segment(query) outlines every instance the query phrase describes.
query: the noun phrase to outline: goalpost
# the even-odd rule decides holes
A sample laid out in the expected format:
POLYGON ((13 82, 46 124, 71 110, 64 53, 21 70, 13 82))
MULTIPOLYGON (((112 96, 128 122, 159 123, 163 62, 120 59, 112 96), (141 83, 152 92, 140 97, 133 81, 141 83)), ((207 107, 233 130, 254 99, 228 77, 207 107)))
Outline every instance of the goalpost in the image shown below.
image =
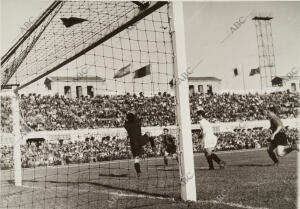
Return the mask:
MULTIPOLYGON (((122 103, 125 98, 111 95, 125 95, 127 91, 134 95, 141 91, 155 97, 158 92, 170 92, 169 83, 171 79, 175 80, 175 95, 174 99, 176 116, 175 123, 177 127, 174 131, 178 137, 179 153, 179 170, 181 199, 185 201, 196 201, 196 190, 189 100, 188 83, 187 79, 176 84, 180 77, 187 70, 184 28, 183 6, 182 2, 97 2, 55 1, 12 48, 2 57, 1 80, 1 88, 16 82, 21 85, 13 89, 14 93, 11 98, 12 105, 14 146, 13 150, 14 172, 14 185, 22 186, 20 106, 19 108, 18 92, 42 89, 43 85, 50 85, 49 92, 62 87, 59 79, 65 79, 70 90, 76 87, 77 98, 81 98, 83 90, 92 98, 97 92, 110 95, 114 103, 122 103), (120 78, 116 77, 119 72, 124 73, 120 78), (97 83, 92 88, 88 86, 93 82, 97 83), (86 67, 87 71, 82 72, 82 67, 86 67), (47 77, 47 81, 39 83, 43 79, 47 77), (103 20, 108 22, 101 23, 97 21, 103 20), (126 76, 133 75, 133 79, 126 76), (142 73, 136 72, 145 69, 142 73)), ((96 103, 104 109, 104 119, 96 122, 107 127, 122 127, 118 121, 111 117, 124 117, 122 108, 112 116, 105 109, 112 108, 105 97, 100 97, 104 103, 96 103)), ((85 127, 86 118, 82 119, 82 114, 88 110, 79 115, 65 111, 77 127, 85 127)), ((49 121, 30 115, 34 122, 44 125, 49 121)), ((109 162, 109 167, 102 168, 100 162, 98 170, 108 169, 108 176, 111 172, 110 166, 115 164, 109 162)), ((64 95, 72 97, 74 91, 65 89, 64 95)), ((140 192, 155 193, 148 186, 140 192)), ((147 186, 153 177, 148 173, 146 180, 147 186)), ((131 176, 130 162, 128 159, 128 175, 131 176)), ((164 99, 162 103, 168 103, 172 98, 164 99)), ((123 166, 122 161, 118 161, 119 169, 123 166)), ((160 170, 156 169, 152 172, 159 174, 160 170)), ((27 105, 23 101, 21 109, 27 105)), ((88 164, 88 173, 92 165, 88 164)), ((146 169, 150 168, 147 160, 146 169)), ((112 185, 113 179, 108 180, 112 185)), ((65 128, 65 124, 58 124, 65 128)), ((88 176, 90 182, 94 180, 88 176)), ((91 185, 87 190, 91 192, 91 185)), ((80 196, 80 190, 76 195, 80 196)), ((162 128, 167 125, 161 124, 162 128)), ((162 180, 156 178, 157 182, 162 180)), ((154 106, 154 111, 158 110, 154 106)), ((170 182, 173 186, 175 182, 170 182)))
MULTIPOLYGON (((17 92, 16 89, 18 85, 9 85, 2 88, 0 96, 1 96, 1 106, 2 106, 6 105, 2 103, 2 100, 8 99, 10 102, 7 107, 7 108, 11 110, 11 114, 9 118, 5 118, 1 110, 1 123, 3 120, 8 123, 11 122, 11 127, 9 127, 11 131, 12 132, 8 131, 4 136, 5 130, 1 130, 1 145, 3 144, 7 144, 9 140, 13 148, 13 157, 14 185, 17 186, 22 186, 22 178, 21 155, 21 145, 22 139, 20 121, 19 97, 17 92)), ((3 125, 2 122, 1 125, 3 125)))
POLYGON ((21 140, 22 140, 21 136, 20 117, 19 104, 18 97, 18 93, 14 91, 15 87, 13 87, 12 90, 11 95, 12 107, 13 127, 13 134, 14 138, 13 147, 13 152, 14 172, 14 178, 15 186, 21 186, 22 184, 22 177, 21 158, 21 140))
MULTIPOLYGON (((194 166, 193 145, 191 131, 190 107, 189 102, 188 79, 184 79, 179 85, 176 85, 177 110, 180 133, 179 137, 180 143, 180 150, 182 150, 181 157, 181 179, 183 180, 181 196, 183 200, 187 200, 196 201, 195 171, 194 166)), ((184 28, 183 7, 182 2, 173 2, 173 16, 174 30, 176 31, 174 44, 175 46, 175 60, 174 64, 175 74, 175 80, 178 81, 181 75, 187 71, 185 41, 184 28)))

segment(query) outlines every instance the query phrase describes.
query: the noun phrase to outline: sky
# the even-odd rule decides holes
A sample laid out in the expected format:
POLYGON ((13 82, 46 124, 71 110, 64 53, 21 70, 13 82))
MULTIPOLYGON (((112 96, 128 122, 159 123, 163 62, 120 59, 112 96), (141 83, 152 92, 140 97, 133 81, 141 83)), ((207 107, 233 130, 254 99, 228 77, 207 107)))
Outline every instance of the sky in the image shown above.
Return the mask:
MULTIPOLYGON (((192 76, 214 76, 222 79, 222 89, 239 89, 243 88, 243 84, 242 69, 244 72, 244 79, 246 88, 255 88, 259 86, 259 75, 248 77, 250 69, 258 67, 258 55, 256 34, 254 22, 250 19, 254 15, 266 15, 274 17, 272 21, 272 30, 275 56, 275 60, 277 75, 286 75, 294 67, 300 67, 300 2, 262 2, 257 1, 253 2, 184 2, 184 22, 187 64, 191 68, 197 65, 194 70, 192 76), (243 24, 232 33, 231 28, 237 20, 246 20, 243 24), (233 68, 238 68, 240 76, 233 77, 233 68)), ((33 21, 36 18, 50 5, 52 1, 44 0, 1 0, 1 55, 4 55, 9 48, 15 43, 22 34, 22 30, 27 22, 33 21)))
POLYGON ((230 28, 240 18, 245 19, 248 14, 252 12, 255 15, 266 15, 274 17, 272 21, 272 30, 275 55, 275 62, 277 75, 285 75, 294 67, 300 65, 300 2, 201 2, 192 2, 188 3, 184 3, 186 40, 187 61, 190 66, 195 66, 199 60, 204 59, 201 63, 195 70, 193 76, 215 76, 222 79, 222 85, 224 89, 239 89, 243 88, 243 81, 242 76, 233 77, 232 69, 236 67, 244 70, 246 88, 254 88, 259 85, 259 76, 248 77, 250 69, 258 67, 258 54, 256 32, 253 20, 249 18, 236 30, 232 34, 230 28), (222 44, 221 42, 227 37, 228 37, 222 44))

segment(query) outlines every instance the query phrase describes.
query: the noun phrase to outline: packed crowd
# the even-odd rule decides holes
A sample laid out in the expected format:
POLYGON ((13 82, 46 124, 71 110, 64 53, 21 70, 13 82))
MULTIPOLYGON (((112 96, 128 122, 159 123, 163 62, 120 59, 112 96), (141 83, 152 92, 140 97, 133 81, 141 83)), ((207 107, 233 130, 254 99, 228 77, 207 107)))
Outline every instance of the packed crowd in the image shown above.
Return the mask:
MULTIPOLYGON (((92 98, 88 97, 74 98, 67 98, 63 96, 45 96, 30 94, 28 96, 22 95, 20 105, 21 113, 23 120, 23 126, 36 131, 43 130, 56 130, 79 129, 92 128, 90 129, 102 128, 123 127, 126 112, 130 110, 135 110, 142 120, 144 126, 166 126, 175 124, 175 114, 174 97, 165 93, 146 98, 142 93, 138 95, 98 96, 92 98)), ((281 118, 296 118, 298 105, 298 95, 287 92, 278 92, 269 94, 247 94, 243 95, 226 93, 222 94, 206 95, 195 94, 190 97, 191 113, 192 122, 195 123, 199 120, 195 112, 199 107, 203 107, 207 112, 208 120, 212 122, 229 122, 241 120, 260 120, 266 118, 259 112, 259 107, 266 107, 269 105, 281 106, 278 109, 281 118)), ((2 131, 9 133, 12 129, 10 102, 8 98, 1 99, 1 123, 2 131)))
MULTIPOLYGON (((107 137, 96 138, 92 137, 88 138, 84 141, 61 143, 32 142, 25 145, 21 146, 22 160, 22 167, 28 167, 47 166, 77 163, 85 163, 121 159, 126 159, 130 158, 130 152, 129 141, 125 138, 105 136, 107 137)), ((230 150, 245 149, 258 148, 266 146, 271 134, 269 129, 256 128, 252 129, 237 129, 232 132, 217 133, 218 139, 216 150, 230 150)), ((13 167, 13 147, 2 146, 0 152, 1 155, 0 162, 1 169, 7 169, 13 167)), ((145 157, 162 156, 161 137, 153 135, 156 147, 156 154, 148 144, 144 150, 145 157)), ((193 130, 193 136, 194 152, 201 152, 203 147, 201 139, 201 131, 197 130, 193 130)), ((286 132, 289 137, 289 141, 291 142, 298 139, 299 131, 293 128, 291 129, 286 129, 286 132)))
MULTIPOLYGON (((234 132, 225 132, 215 133, 219 140, 215 149, 218 150, 233 150, 246 149, 259 148, 267 146, 268 141, 271 137, 271 133, 269 129, 256 128, 252 129, 235 129, 234 132)), ((194 140, 194 147, 198 147, 197 150, 201 150, 202 149, 202 145, 196 140, 194 140)), ((286 131, 289 132, 297 132, 297 129, 290 129, 286 131)), ((202 134, 201 133, 197 133, 197 136, 202 134)), ((294 138, 290 138, 291 140, 294 138)))
POLYGON ((7 133, 13 132, 12 131, 13 128, 12 123, 12 117, 11 100, 8 98, 10 97, 1 97, 1 131, 7 133))
MULTIPOLYGON (((211 122, 232 122, 240 120, 245 121, 258 120, 262 120, 266 117, 258 110, 262 107, 267 107, 271 105, 278 107, 280 118, 293 118, 297 116, 296 108, 299 107, 298 99, 298 95, 293 93, 287 92, 276 92, 268 94, 231 94, 227 93, 215 95, 201 96, 194 96, 190 98, 190 102, 192 107, 192 111, 197 109, 199 105, 205 110, 207 116, 211 122)), ((199 120, 196 115, 193 115, 192 118, 194 122, 199 120)))

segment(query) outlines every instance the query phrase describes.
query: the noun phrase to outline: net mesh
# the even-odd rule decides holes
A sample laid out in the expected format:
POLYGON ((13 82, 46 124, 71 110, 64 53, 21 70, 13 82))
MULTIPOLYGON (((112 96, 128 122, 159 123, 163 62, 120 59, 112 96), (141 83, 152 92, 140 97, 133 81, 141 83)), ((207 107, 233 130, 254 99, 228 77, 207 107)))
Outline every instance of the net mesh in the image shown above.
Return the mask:
MULTIPOLYGON (((168 127, 177 144, 177 132, 175 116, 175 97, 170 82, 173 78, 174 53, 173 55, 169 5, 165 2, 140 3, 128 2, 67 1, 63 2, 57 1, 52 4, 29 30, 26 34, 27 38, 18 42, 16 47, 9 51, 2 59, 1 85, 20 84, 19 96, 22 137, 21 149, 22 165, 22 187, 14 187, 12 135, 13 126, 11 121, 1 119, 2 131, 6 132, 6 145, 2 147, 3 170, 1 170, 1 207, 6 208, 129 208, 157 204, 169 203, 180 197, 180 180, 177 160, 169 157, 167 166, 164 162, 162 140, 163 127, 168 127), (126 115, 129 111, 135 111, 142 122, 142 133, 149 132, 155 143, 155 150, 148 143, 144 148, 140 163, 142 172, 139 178, 136 174, 129 141, 124 126, 126 115)), ((10 97, 5 97, 1 105, 5 107, 1 114, 11 118, 10 97)))
MULTIPOLYGON (((60 67, 60 77, 63 70, 68 72, 79 70, 84 74, 76 77, 82 77, 101 75, 107 82, 106 87, 102 90, 120 92, 117 90, 123 89, 128 92, 133 89, 125 89, 123 84, 119 89, 115 89, 107 84, 130 83, 145 84, 150 83, 150 79, 139 81, 133 81, 126 77, 125 80, 112 80, 115 71, 130 63, 132 69, 137 69, 142 66, 152 63, 151 70, 157 81, 152 83, 166 83, 164 79, 161 75, 168 75, 172 76, 172 73, 167 73, 172 63, 172 48, 169 34, 170 30, 168 16, 166 10, 161 10, 148 16, 114 36, 96 48, 90 49, 105 40, 108 36, 130 20, 134 18, 140 10, 137 5, 130 2, 112 2, 108 3, 96 2, 60 2, 45 18, 45 19, 15 51, 6 61, 3 65, 2 77, 1 84, 17 83, 21 85, 40 77, 60 67), (64 17, 67 21, 74 25, 67 27, 62 20, 64 17), (81 19, 82 23, 77 23, 78 20, 70 20, 70 18, 76 18, 81 19), (85 51, 89 51, 82 56, 81 56, 85 51), (13 78, 7 81, 13 74, 13 78), (60 65, 64 65, 62 70, 60 65)), ((152 88, 159 90, 165 90, 157 88, 155 84, 152 88)), ((137 87, 136 91, 143 89, 137 87)), ((147 91, 151 92, 151 88, 147 91)))

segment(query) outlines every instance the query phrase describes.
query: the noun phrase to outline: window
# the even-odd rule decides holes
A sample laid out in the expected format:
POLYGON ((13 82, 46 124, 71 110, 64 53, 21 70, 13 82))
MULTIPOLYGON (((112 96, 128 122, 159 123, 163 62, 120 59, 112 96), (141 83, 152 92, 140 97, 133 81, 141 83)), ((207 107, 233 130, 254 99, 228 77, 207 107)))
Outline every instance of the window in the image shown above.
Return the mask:
POLYGON ((89 97, 94 97, 94 93, 93 86, 87 86, 87 95, 91 96, 89 97))
POLYGON ((295 83, 291 83, 291 91, 294 92, 296 91, 296 84, 295 83))
POLYGON ((203 93, 203 85, 198 85, 198 91, 199 93, 203 93))
POLYGON ((76 97, 79 98, 82 96, 82 86, 76 86, 76 97))
POLYGON ((69 98, 71 97, 71 87, 69 86, 64 86, 64 95, 69 98))
POLYGON ((213 94, 212 85, 207 85, 207 94, 211 94, 212 95, 213 94))
POLYGON ((189 93, 190 95, 194 94, 194 85, 189 85, 189 93))

